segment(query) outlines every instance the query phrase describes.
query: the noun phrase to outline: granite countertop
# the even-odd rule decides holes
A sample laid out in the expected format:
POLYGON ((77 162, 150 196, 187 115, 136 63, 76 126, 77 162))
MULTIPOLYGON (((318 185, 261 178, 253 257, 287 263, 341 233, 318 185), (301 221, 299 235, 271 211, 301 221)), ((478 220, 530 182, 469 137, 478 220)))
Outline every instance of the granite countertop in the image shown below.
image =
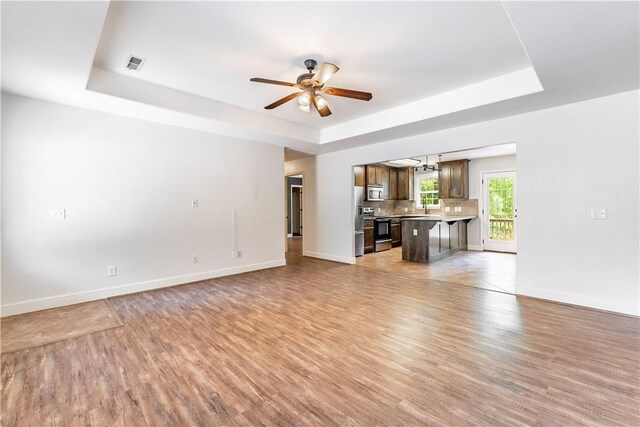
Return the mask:
POLYGON ((435 222, 445 221, 449 221, 468 220, 473 219, 478 217, 476 216, 464 216, 432 214, 394 214, 390 215, 368 216, 364 216, 364 219, 372 220, 378 218, 398 218, 404 220, 437 221, 435 222))
POLYGON ((470 220, 479 217, 475 215, 473 216, 465 216, 443 215, 422 215, 420 216, 403 216, 402 219, 404 221, 423 221, 446 222, 466 220, 470 220))

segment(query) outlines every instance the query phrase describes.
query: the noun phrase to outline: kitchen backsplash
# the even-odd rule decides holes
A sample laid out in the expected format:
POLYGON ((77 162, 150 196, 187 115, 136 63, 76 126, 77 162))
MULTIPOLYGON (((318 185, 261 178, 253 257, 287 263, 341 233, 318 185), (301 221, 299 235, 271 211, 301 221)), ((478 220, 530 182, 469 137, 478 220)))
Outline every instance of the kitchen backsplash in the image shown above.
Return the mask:
POLYGON ((478 199, 468 199, 464 200, 458 199, 441 199, 440 204, 443 215, 474 216, 479 216, 478 199), (456 207, 460 209, 459 211, 456 211, 456 207))
MULTIPOLYGON (((374 215, 378 216, 403 214, 412 213, 426 213, 424 208, 416 208, 415 201, 407 200, 387 200, 372 202, 365 201, 363 206, 374 207, 374 215)), ((442 199, 440 202, 440 209, 429 209, 429 214, 438 214, 464 216, 478 216, 478 199, 461 200, 455 199, 442 199), (456 207, 461 208, 460 212, 455 210, 456 207), (445 210, 448 206, 449 210, 445 210)))

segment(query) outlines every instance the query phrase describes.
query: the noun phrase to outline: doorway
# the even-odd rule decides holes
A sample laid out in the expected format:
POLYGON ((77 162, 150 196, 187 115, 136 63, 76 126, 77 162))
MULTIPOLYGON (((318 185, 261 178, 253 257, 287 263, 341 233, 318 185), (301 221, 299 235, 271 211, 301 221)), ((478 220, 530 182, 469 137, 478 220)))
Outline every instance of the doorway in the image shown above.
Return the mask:
POLYGON ((304 232, 303 209, 304 204, 303 193, 303 176, 300 174, 286 177, 286 195, 287 205, 286 210, 287 238, 287 252, 292 253, 302 254, 302 241, 304 232))
POLYGON ((302 223, 302 186, 294 185, 291 188, 291 210, 290 214, 291 220, 291 232, 292 236, 302 236, 302 232, 303 228, 302 223))
POLYGON ((482 178, 483 192, 482 226, 483 230, 483 246, 485 250, 501 252, 517 253, 517 200, 516 171, 511 171, 484 173, 482 178))

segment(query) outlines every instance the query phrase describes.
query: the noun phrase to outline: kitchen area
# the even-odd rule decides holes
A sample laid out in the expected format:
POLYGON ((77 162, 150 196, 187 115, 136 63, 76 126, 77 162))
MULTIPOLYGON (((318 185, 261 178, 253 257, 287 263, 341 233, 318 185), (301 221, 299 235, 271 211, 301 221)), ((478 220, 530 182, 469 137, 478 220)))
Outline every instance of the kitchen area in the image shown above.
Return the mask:
POLYGON ((467 223, 478 216, 478 201, 468 199, 468 158, 454 161, 429 163, 430 156, 426 156, 423 161, 419 158, 403 159, 375 164, 354 166, 355 206, 356 256, 385 251, 402 246, 402 260, 427 263, 437 261, 467 248, 467 223), (415 179, 422 176, 436 177, 437 189, 433 180, 415 179))
POLYGON ((377 268, 402 269, 407 275, 467 285, 500 292, 516 293, 516 220, 517 216, 515 174, 516 161, 515 142, 463 151, 413 157, 370 164, 353 166, 355 253, 357 264, 377 268))

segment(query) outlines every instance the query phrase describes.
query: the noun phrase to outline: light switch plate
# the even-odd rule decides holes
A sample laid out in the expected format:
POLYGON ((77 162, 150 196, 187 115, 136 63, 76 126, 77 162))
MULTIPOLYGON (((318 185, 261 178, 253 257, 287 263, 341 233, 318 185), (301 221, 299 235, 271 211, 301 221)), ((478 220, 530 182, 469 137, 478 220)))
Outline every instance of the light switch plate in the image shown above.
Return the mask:
POLYGON ((607 209, 605 208, 591 208, 591 219, 598 220, 603 220, 607 219, 607 209))
POLYGON ((445 211, 448 211, 446 212, 450 211, 450 207, 445 207, 445 211))
POLYGON ((413 236, 417 236, 418 235, 418 231, 417 229, 413 229, 413 236))
POLYGON ((197 199, 193 199, 192 202, 192 207, 196 208, 197 207, 199 206, 199 203, 197 199))
POLYGON ((107 276, 112 277, 112 276, 116 276, 117 272, 116 270, 116 266, 108 266, 107 271, 107 276))

